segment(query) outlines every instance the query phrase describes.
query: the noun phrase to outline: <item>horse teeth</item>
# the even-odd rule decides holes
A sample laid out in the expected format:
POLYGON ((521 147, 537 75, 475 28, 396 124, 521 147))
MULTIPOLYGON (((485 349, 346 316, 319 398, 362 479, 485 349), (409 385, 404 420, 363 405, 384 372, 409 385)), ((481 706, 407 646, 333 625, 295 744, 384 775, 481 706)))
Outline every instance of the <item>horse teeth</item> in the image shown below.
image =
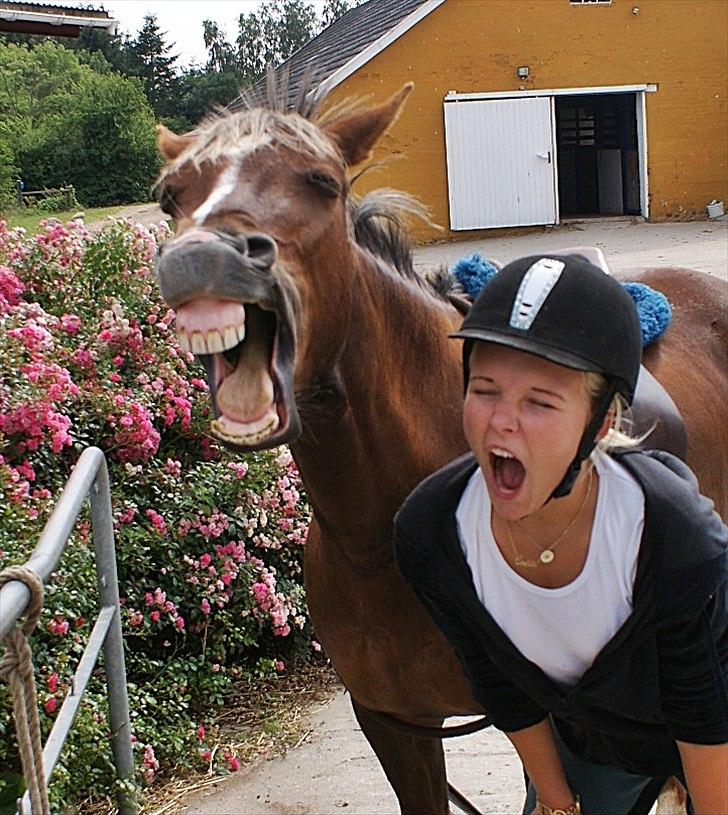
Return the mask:
POLYGON ((200 332, 197 331, 192 333, 191 338, 191 349, 194 354, 198 355, 203 354, 207 354, 208 352, 207 346, 204 335, 200 332))
POLYGON ((218 330, 213 330, 208 332, 206 339, 208 353, 222 353, 225 348, 222 336, 218 330))
POLYGON ((238 332, 235 326, 229 325, 224 330, 224 351, 235 347, 239 343, 238 332))
POLYGON ((191 352, 192 349, 189 337, 185 331, 178 331, 176 335, 179 344, 181 349, 187 352, 191 352))

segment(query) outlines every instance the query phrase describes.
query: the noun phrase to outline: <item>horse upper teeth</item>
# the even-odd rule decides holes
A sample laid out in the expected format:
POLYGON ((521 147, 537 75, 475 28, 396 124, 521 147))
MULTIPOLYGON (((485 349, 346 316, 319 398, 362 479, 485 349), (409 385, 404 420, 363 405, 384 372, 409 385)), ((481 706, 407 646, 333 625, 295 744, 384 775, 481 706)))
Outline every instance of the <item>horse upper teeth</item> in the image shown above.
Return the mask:
POLYGON ((211 354, 220 353, 233 348, 245 339, 245 324, 236 325, 228 325, 223 330, 213 329, 205 334, 200 331, 194 331, 190 334, 182 328, 177 330, 177 339, 182 350, 191 352, 195 354, 211 354))
POLYGON ((238 333, 235 326, 230 325, 225 328, 224 335, 224 351, 234 347, 238 342, 238 333))
POLYGON ((225 348, 222 335, 216 330, 208 332, 206 340, 208 353, 221 353, 225 348))
POLYGON ((194 354, 199 355, 207 353, 207 344, 204 335, 200 332, 196 331, 191 334, 191 349, 194 354))

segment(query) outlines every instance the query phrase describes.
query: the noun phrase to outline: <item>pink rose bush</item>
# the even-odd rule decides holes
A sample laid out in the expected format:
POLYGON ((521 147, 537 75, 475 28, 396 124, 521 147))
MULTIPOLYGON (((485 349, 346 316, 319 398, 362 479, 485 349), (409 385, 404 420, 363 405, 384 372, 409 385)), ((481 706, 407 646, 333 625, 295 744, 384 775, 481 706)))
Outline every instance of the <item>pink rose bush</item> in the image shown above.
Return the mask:
MULTIPOLYGON (((25 562, 80 452, 91 444, 103 448, 109 465, 135 750, 141 779, 147 784, 178 763, 234 773, 240 759, 205 742, 205 728, 197 725, 234 694, 235 681, 279 675, 297 656, 313 653, 302 582, 302 558, 310 515, 296 467, 287 449, 236 457, 220 448, 209 435, 208 387, 201 369, 175 341, 172 313, 159 299, 152 272, 158 243, 169 235, 166 225, 151 230, 127 221, 110 221, 100 233, 91 233, 82 222, 43 221, 39 235, 29 236, 0 220, 0 566, 25 562)), ((88 515, 81 516, 46 595, 44 614, 32 641, 43 724, 46 733, 58 713, 97 613, 93 544, 88 515)), ((87 797, 113 791, 103 679, 93 678, 51 789, 51 809, 61 812, 87 797)), ((0 756, 18 756, 12 727, 0 732, 0 756)), ((0 684, 2 716, 10 718, 9 698, 0 684)))

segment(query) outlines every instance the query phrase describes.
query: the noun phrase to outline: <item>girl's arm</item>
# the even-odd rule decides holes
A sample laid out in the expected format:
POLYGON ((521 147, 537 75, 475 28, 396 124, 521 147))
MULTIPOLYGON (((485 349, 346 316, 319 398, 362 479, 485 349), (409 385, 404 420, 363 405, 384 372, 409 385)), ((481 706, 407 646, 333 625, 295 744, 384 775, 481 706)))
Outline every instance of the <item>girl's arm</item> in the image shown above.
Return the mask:
POLYGON ((546 718, 537 724, 518 731, 506 733, 519 755, 526 771, 536 789, 539 801, 553 809, 567 809, 575 803, 575 796, 568 784, 558 753, 550 720, 546 718))
POLYGON ((678 741, 677 745, 679 750, 688 787, 696 815, 713 815, 719 813, 728 813, 728 744, 716 745, 702 745, 678 741))

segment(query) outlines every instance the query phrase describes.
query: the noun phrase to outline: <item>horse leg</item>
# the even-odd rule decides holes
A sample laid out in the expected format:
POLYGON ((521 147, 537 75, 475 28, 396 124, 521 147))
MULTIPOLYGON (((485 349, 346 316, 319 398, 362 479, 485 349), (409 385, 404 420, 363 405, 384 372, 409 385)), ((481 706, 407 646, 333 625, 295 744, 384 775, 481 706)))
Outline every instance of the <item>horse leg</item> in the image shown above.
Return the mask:
POLYGON ((361 729, 378 758, 387 778, 397 797, 402 815, 447 815, 449 811, 444 751, 440 740, 419 737, 396 732, 373 717, 368 709, 360 705, 352 698, 354 712, 361 729))

